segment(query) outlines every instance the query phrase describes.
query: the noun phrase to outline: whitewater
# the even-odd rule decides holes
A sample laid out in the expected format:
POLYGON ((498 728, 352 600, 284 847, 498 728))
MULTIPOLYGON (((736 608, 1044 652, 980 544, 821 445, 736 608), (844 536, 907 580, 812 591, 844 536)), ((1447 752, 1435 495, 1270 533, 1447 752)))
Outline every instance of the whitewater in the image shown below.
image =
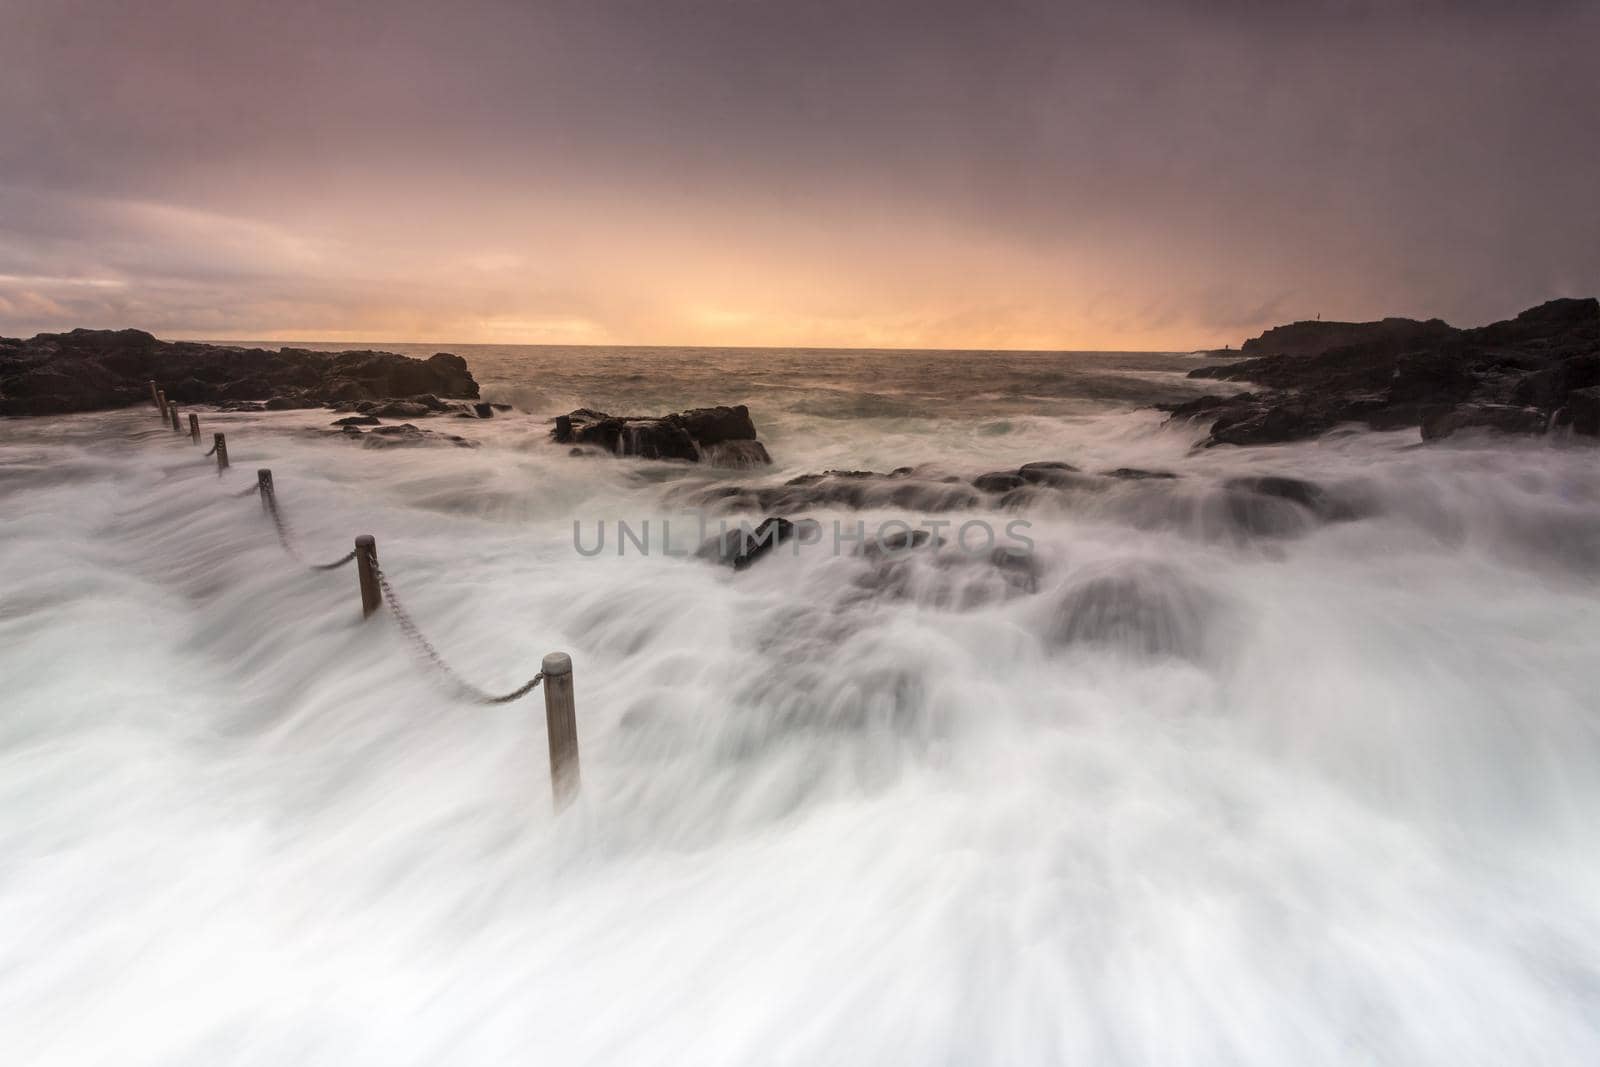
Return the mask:
MULTIPOLYGON (((226 431, 233 466, 223 474, 149 408, 0 422, 0 1045, 9 1064, 240 1064, 1596 1064, 1600 1044, 1600 452, 1568 441, 1462 438, 1420 447, 1415 432, 1342 432, 1292 447, 1195 450, 1200 433, 1146 406, 1199 395, 1186 355, 465 348, 487 398, 514 406, 491 420, 419 420, 478 446, 375 449, 331 435, 327 410, 200 415, 204 432, 226 431), (1179 474, 1020 512, 946 516, 1028 520, 1038 580, 1025 590, 960 567, 885 586, 858 554, 781 549, 744 571, 660 553, 576 552, 572 526, 678 516, 685 486, 923 464, 964 478, 1041 460, 1179 474), (404 603, 445 658, 475 686, 513 690, 555 649, 573 655, 583 788, 573 807, 552 810, 542 698, 477 707, 444 688, 385 613, 362 623, 354 571, 297 568, 248 489, 258 467, 272 469, 279 501, 307 558, 336 560, 367 532, 404 603), (548 441, 550 418, 579 406, 648 414, 712 403, 748 403, 773 470, 728 472, 569 453, 548 441), (1214 504, 1227 480, 1268 474, 1307 479, 1361 505, 1352 520, 1253 524, 1214 504), (1090 586, 1111 597, 1114 624, 1084 636, 1062 612, 1090 586)), ((819 522, 924 518, 908 510, 819 508, 819 522)))

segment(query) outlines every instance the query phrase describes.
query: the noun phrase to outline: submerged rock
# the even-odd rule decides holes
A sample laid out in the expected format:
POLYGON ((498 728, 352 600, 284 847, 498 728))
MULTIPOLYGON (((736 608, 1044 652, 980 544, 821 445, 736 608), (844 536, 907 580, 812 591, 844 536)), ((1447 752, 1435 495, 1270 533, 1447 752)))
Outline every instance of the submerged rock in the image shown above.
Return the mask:
POLYGON ((1209 657, 1219 603, 1216 597, 1169 565, 1140 561, 1123 564, 1106 564, 1088 568, 1069 581, 1045 630, 1046 642, 1056 647, 1097 646, 1130 655, 1153 657, 1174 657, 1200 663, 1209 657))
POLYGON ((820 536, 820 525, 811 520, 802 520, 797 523, 783 517, 772 516, 765 519, 752 529, 739 526, 707 540, 696 553, 696 557, 730 566, 736 570, 743 570, 769 553, 780 544, 798 539, 813 542, 820 536))
POLYGON ((364 433, 358 425, 343 425, 340 431, 343 435, 360 438, 365 446, 376 448, 437 445, 449 445, 457 447, 476 448, 479 443, 459 436, 421 428, 409 423, 394 425, 378 426, 364 433))
POLYGON ((693 409, 663 416, 616 416, 588 409, 579 409, 556 418, 551 436, 559 444, 595 446, 618 456, 685 461, 737 467, 771 464, 770 457, 759 440, 746 406, 693 409))

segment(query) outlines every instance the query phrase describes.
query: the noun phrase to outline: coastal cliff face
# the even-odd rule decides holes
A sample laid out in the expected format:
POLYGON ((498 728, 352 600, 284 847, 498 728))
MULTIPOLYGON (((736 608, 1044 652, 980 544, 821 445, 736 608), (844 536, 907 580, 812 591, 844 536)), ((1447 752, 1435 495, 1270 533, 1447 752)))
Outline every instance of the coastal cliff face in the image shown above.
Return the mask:
POLYGON ((268 408, 314 407, 426 395, 460 398, 478 398, 479 388, 462 357, 442 352, 424 360, 371 350, 330 353, 288 348, 278 351, 183 342, 164 342, 141 330, 78 330, 69 333, 41 334, 29 339, 0 338, 0 415, 46 415, 123 407, 149 401, 149 380, 158 380, 170 399, 183 403, 219 404, 265 402, 268 408))
MULTIPOLYGON (((1525 434, 1568 428, 1579 434, 1600 435, 1600 300, 1556 299, 1523 312, 1515 318, 1475 329, 1457 330, 1437 321, 1383 320, 1366 340, 1304 354, 1267 355, 1192 371, 1190 378, 1252 383, 1266 389, 1229 396, 1207 396, 1169 409, 1175 418, 1211 421, 1207 446, 1273 444, 1313 437, 1343 423, 1361 423, 1379 431, 1418 427, 1424 439, 1440 438, 1470 427, 1525 434)), ((1310 347, 1315 331, 1301 330, 1303 323, 1268 332, 1255 340, 1265 345, 1273 335, 1310 347)))

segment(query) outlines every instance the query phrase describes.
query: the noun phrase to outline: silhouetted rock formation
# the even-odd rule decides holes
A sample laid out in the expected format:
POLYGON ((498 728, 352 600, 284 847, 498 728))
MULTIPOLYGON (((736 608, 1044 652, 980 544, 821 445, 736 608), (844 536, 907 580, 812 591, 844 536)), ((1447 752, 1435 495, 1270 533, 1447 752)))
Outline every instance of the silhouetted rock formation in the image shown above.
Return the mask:
POLYGON ((616 455, 653 459, 674 459, 730 467, 745 467, 770 464, 771 459, 758 437, 746 405, 688 410, 663 416, 615 416, 589 409, 579 409, 555 419, 551 437, 558 443, 599 448, 616 455))
POLYGON ((1406 347, 1415 347, 1442 340, 1458 331, 1439 319, 1423 321, 1393 317, 1373 322, 1302 321, 1268 329, 1259 336, 1242 342, 1239 353, 1253 357, 1276 355, 1315 355, 1331 349, 1358 344, 1391 343, 1406 347))
MULTIPOLYGON (((1514 433, 1540 433, 1552 426, 1571 425, 1575 432, 1595 434, 1587 390, 1600 386, 1600 301, 1589 298, 1554 300, 1521 313, 1517 318, 1475 329, 1456 330, 1434 319, 1422 324, 1403 319, 1356 325, 1377 327, 1366 340, 1303 355, 1270 355, 1192 371, 1190 378, 1251 382, 1270 391, 1204 397, 1168 408, 1174 418, 1210 420, 1212 429, 1204 445, 1281 443, 1315 436, 1341 423, 1358 422, 1379 430, 1420 427, 1424 438, 1433 439, 1473 426, 1514 433)), ((1310 346, 1309 331, 1286 336, 1310 346)))
POLYGON ((480 391, 463 358, 443 352, 424 360, 370 350, 329 353, 297 349, 273 351, 185 342, 165 342, 139 330, 80 330, 59 334, 40 334, 28 340, 0 338, 0 415, 36 415, 99 410, 150 402, 148 381, 155 379, 170 399, 183 404, 246 404, 279 410, 425 395, 476 398, 480 391))

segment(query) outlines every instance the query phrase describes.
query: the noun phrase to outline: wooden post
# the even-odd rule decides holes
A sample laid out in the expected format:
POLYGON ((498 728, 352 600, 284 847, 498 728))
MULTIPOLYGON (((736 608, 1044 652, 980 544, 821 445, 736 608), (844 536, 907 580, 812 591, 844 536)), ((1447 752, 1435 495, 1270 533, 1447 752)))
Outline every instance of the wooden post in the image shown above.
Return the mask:
POLYGON ((164 391, 157 391, 157 401, 159 409, 159 413, 162 420, 166 421, 168 417, 168 405, 166 395, 164 391))
POLYGON ((188 414, 189 432, 193 443, 198 444, 200 440, 200 433, 198 415, 192 412, 188 414))
POLYGON ((571 657, 567 653, 553 652, 543 658, 542 667, 552 785, 556 810, 560 811, 576 797, 580 784, 579 754, 576 727, 572 665, 571 657))
POLYGON ((180 432, 179 414, 174 403, 169 409, 172 430, 175 432, 180 432))
POLYGON ((222 432, 214 434, 214 440, 218 471, 226 469, 229 465, 225 436, 222 432))
POLYGON ((264 510, 269 509, 273 492, 272 472, 268 469, 258 469, 258 494, 261 499, 261 503, 264 510))
POLYGON ((159 409, 163 407, 160 397, 159 391, 155 380, 149 380, 149 384, 152 400, 159 409))
POLYGON ((382 591, 377 579, 377 560, 374 537, 370 535, 361 535, 355 538, 356 561, 362 602, 363 618, 368 618, 382 606, 382 591))

